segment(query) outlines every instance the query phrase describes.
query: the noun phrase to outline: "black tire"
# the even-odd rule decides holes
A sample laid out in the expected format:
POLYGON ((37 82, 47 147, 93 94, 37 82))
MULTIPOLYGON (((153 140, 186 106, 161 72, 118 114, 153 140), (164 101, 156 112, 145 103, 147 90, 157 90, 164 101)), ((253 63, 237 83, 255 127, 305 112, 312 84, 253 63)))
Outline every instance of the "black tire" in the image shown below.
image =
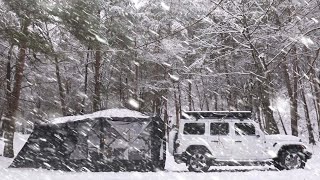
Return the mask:
POLYGON ((284 150, 279 153, 279 157, 274 163, 275 168, 276 168, 279 170, 286 170, 299 169, 303 169, 305 166, 305 162, 306 162, 305 158, 299 150, 295 149, 290 149, 288 150, 284 150))
POLYGON ((196 172, 206 172, 209 170, 210 166, 208 163, 209 158, 208 157, 206 154, 208 153, 206 150, 202 149, 194 149, 189 152, 190 154, 188 157, 187 162, 187 166, 189 171, 196 172))

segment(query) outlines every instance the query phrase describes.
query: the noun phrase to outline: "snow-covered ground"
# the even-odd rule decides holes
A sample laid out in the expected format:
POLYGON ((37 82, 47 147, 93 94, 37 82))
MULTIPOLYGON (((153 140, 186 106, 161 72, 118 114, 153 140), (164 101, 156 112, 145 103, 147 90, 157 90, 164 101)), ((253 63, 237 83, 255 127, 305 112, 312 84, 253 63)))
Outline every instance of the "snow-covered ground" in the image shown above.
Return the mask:
MULTIPOLYGON (((0 157, 0 180, 7 180, 59 180, 63 179, 92 180, 108 179, 113 180, 167 180, 171 179, 184 180, 229 180, 227 179, 236 180, 262 180, 316 180, 320 179, 320 146, 313 146, 314 156, 308 163, 305 169, 278 172, 272 167, 226 167, 212 168, 210 172, 206 173, 196 173, 188 172, 184 164, 176 164, 173 159, 173 157, 168 155, 167 159, 168 159, 166 166, 166 171, 141 173, 142 172, 121 172, 117 173, 109 172, 71 172, 51 171, 40 169, 7 169, 12 160, 4 157, 0 157)), ((28 135, 16 134, 15 139, 15 152, 22 148, 23 145, 28 137, 28 135)))

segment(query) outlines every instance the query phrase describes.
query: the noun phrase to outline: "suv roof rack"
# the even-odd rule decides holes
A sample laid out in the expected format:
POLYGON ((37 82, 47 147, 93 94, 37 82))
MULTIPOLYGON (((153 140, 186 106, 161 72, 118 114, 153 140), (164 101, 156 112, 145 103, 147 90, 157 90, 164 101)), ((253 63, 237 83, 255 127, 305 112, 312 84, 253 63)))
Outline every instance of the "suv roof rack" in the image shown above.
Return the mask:
POLYGON ((245 119, 253 117, 251 111, 183 111, 182 114, 181 118, 184 119, 189 119, 193 117, 193 118, 198 119, 208 119, 208 118, 212 119, 212 118, 216 119, 227 118, 225 119, 232 118, 245 119))

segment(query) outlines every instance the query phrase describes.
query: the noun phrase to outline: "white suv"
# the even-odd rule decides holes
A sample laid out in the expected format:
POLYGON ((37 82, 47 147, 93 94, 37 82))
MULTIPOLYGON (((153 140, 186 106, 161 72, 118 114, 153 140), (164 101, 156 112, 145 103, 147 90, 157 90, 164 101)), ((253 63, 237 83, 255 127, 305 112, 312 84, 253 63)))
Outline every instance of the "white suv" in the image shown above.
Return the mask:
POLYGON ((180 120, 179 128, 170 132, 169 143, 169 152, 174 155, 176 163, 186 163, 189 170, 199 172, 208 170, 210 166, 223 165, 250 165, 273 164, 278 170, 304 168, 306 161, 311 158, 312 154, 307 149, 307 148, 298 137, 286 135, 267 135, 262 131, 257 123, 250 119, 252 113, 243 111, 231 112, 218 111, 206 112, 202 111, 198 112, 192 111, 182 113, 184 118, 180 120))

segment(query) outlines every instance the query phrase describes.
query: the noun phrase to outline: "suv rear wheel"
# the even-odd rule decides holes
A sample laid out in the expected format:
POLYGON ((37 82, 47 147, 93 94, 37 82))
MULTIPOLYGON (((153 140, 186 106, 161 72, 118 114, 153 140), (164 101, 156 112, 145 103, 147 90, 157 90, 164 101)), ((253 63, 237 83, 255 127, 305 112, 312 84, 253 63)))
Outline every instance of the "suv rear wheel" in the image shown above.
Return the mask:
POLYGON ((188 170, 190 171, 197 172, 206 172, 211 167, 208 164, 208 158, 206 154, 208 152, 202 149, 195 149, 190 151, 190 154, 187 161, 188 170))
POLYGON ((305 159, 301 154, 299 150, 295 149, 288 149, 290 150, 286 150, 280 153, 279 159, 274 164, 277 169, 282 170, 284 169, 289 170, 303 168, 305 167, 305 159))

